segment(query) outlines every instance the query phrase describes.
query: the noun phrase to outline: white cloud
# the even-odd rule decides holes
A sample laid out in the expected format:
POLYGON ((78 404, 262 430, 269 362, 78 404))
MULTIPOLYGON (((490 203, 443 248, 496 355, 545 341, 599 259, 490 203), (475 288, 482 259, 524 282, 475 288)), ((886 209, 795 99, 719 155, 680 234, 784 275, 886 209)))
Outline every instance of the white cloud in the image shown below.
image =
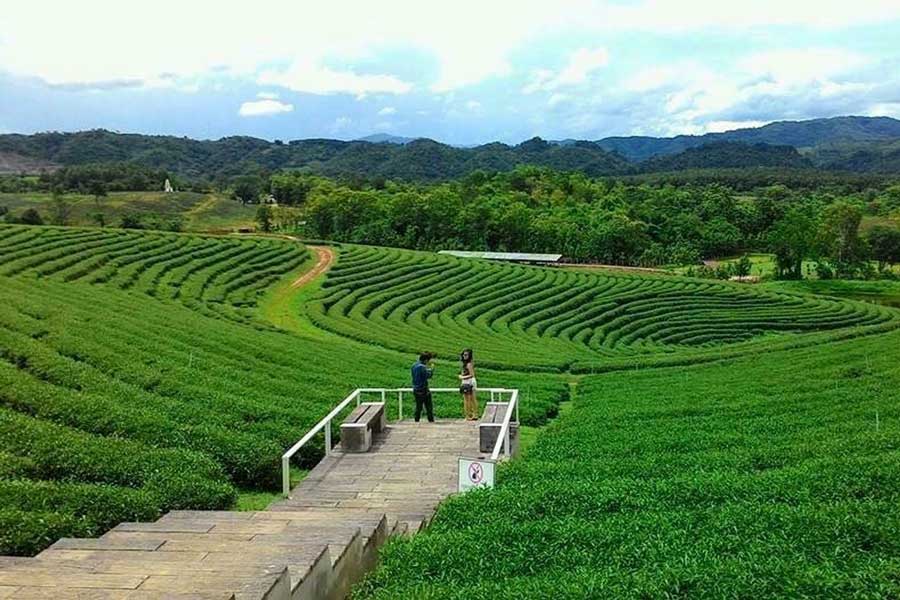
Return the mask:
POLYGON ((609 52, 604 48, 593 49, 581 48, 571 54, 566 65, 557 73, 547 69, 540 69, 533 72, 531 81, 521 90, 526 94, 534 93, 540 91, 552 91, 562 87, 577 85, 587 82, 590 75, 599 69, 607 65, 609 61, 609 52))
POLYGON ((273 99, 260 99, 260 100, 244 102, 241 106, 238 112, 239 116, 248 117, 265 116, 292 112, 294 108, 293 104, 286 103, 273 99))
POLYGON ((412 90, 412 85, 393 76, 380 74, 358 74, 348 71, 338 71, 304 62, 295 62, 290 68, 281 71, 269 70, 260 74, 257 80, 260 84, 277 85, 296 91, 324 95, 338 93, 347 93, 361 95, 376 93, 404 94, 412 90))
POLYGON ((684 32, 710 28, 744 30, 750 27, 781 26, 803 26, 827 29, 882 22, 900 18, 900 4, 894 0, 857 0, 853 2, 839 2, 815 0, 755 0, 750 3, 724 2, 720 0, 647 0, 629 3, 595 3, 588 0, 580 4, 584 10, 576 15, 585 28, 621 31, 684 32))
POLYGON ((877 103, 869 107, 865 114, 868 116, 884 116, 896 118, 900 118, 900 102, 886 102, 884 103, 877 103))
POLYGON ((572 54, 567 65, 559 74, 556 79, 557 85, 572 85, 582 83, 587 80, 588 76, 595 71, 607 65, 609 61, 609 53, 605 48, 591 49, 581 48, 572 54))
POLYGON ((382 116, 386 116, 396 114, 397 111, 395 107, 389 106, 387 106, 378 111, 378 115, 382 116))
POLYGON ((34 0, 3 5, 0 45, 0 66, 13 74, 37 77, 54 85, 146 85, 161 82, 164 78, 229 76, 252 79, 261 71, 267 72, 263 80, 295 90, 317 93, 404 93, 412 85, 390 72, 362 73, 348 65, 376 55, 381 48, 400 46, 436 59, 438 70, 422 79, 436 91, 447 91, 510 72, 509 56, 526 38, 563 19, 539 3, 520 4, 505 0, 493 3, 471 0, 443 4, 404 0, 369 3, 341 0, 324 3, 309 3, 290 0, 261 0, 252 7, 235 6, 225 10, 214 0, 157 0, 152 3, 123 3, 116 0, 85 0, 75 3, 34 0), (216 14, 215 27, 197 27, 198 23, 208 22, 210 14, 216 14), (60 47, 66 47, 65 61, 59 58, 60 47))
POLYGON ((274 100, 279 98, 279 94, 272 92, 260 92, 256 94, 258 98, 274 100))
POLYGON ((553 107, 561 104, 568 101, 571 98, 566 94, 559 93, 555 93, 550 96, 547 103, 549 107, 553 107))
POLYGON ((806 83, 814 80, 826 78, 857 69, 866 64, 867 58, 857 53, 837 48, 805 48, 801 49, 783 49, 754 53, 738 61, 738 68, 751 74, 765 76, 778 83, 787 84, 806 83))
POLYGON ((352 119, 346 116, 342 116, 335 119, 331 127, 332 131, 338 133, 347 130, 353 123, 352 119))
POLYGON ((715 69, 695 61, 683 61, 649 67, 623 81, 622 90, 655 101, 662 110, 655 111, 651 104, 646 108, 653 116, 647 119, 650 131, 667 134, 689 133, 698 134, 760 125, 773 119, 790 118, 805 118, 810 115, 829 114, 828 106, 840 106, 840 102, 848 98, 863 98, 875 87, 872 82, 853 80, 872 61, 869 57, 840 48, 780 48, 747 54, 715 69))
MULTIPOLYGON (((112 0, 82 0, 78 2, 31 0, 27 2, 8 2, 3 6, 0 46, 0 66, 14 74, 38 77, 54 85, 164 85, 172 79, 224 75, 252 79, 263 69, 272 82, 294 90, 318 93, 402 93, 410 84, 391 72, 361 73, 349 67, 337 69, 334 64, 350 65, 389 46, 402 47, 435 59, 438 71, 417 82, 441 93, 512 73, 511 56, 539 36, 623 34, 649 32, 674 33, 720 27, 743 32, 747 27, 784 26, 840 28, 869 23, 883 24, 900 17, 900 3, 895 0, 857 0, 850 2, 811 0, 759 0, 741 4, 719 0, 638 0, 631 2, 592 0, 560 0, 552 5, 543 2, 514 0, 459 0, 453 3, 427 3, 416 0, 389 0, 365 3, 348 0, 314 3, 291 0, 260 0, 251 7, 240 5, 226 9, 212 0, 157 0, 153 3, 112 0), (215 27, 197 27, 215 13, 215 27), (65 60, 60 60, 59 48, 65 48, 65 60)), ((603 54, 585 50, 580 67, 577 61, 560 72, 561 81, 578 81, 603 61, 603 54)))
POLYGON ((754 120, 752 121, 712 121, 704 124, 702 128, 702 133, 714 133, 746 128, 755 128, 765 125, 768 121, 762 121, 754 120))
POLYGON ((669 86, 677 81, 679 74, 683 69, 678 66, 672 65, 660 66, 656 65, 639 71, 624 81, 623 86, 626 90, 637 92, 646 92, 660 89, 669 86))

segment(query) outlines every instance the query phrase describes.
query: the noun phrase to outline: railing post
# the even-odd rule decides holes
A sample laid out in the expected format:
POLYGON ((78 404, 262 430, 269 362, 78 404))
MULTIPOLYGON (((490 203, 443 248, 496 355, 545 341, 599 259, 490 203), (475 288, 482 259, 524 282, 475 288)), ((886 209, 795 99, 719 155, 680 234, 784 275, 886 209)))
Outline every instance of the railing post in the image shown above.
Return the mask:
POLYGON ((381 391, 381 399, 382 403, 386 403, 386 391, 387 390, 383 389, 381 391))
POLYGON ((398 389, 398 421, 403 421, 403 391, 398 389))
POLYGON ((504 452, 508 460, 510 457, 510 431, 511 427, 507 427, 504 443, 504 452))
POLYGON ((289 468, 290 458, 283 456, 282 459, 282 492, 284 498, 288 498, 290 494, 290 473, 289 468))
POLYGON ((331 422, 332 421, 328 420, 325 425, 325 455, 329 456, 331 452, 331 422))

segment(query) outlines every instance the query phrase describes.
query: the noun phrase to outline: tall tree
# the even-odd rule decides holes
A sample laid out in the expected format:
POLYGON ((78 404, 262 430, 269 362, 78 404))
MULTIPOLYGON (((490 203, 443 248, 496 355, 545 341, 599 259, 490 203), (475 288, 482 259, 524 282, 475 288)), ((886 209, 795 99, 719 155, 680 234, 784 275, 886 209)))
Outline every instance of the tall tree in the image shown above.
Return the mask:
POLYGON ((822 214, 822 220, 819 232, 819 243, 821 255, 831 263, 839 276, 846 276, 854 274, 865 258, 865 247, 859 235, 859 228, 862 218, 862 210, 857 206, 841 200, 826 207, 822 214))
POLYGON ((262 192, 262 181, 260 177, 253 175, 246 175, 237 178, 233 183, 233 196, 243 204, 251 204, 257 202, 262 192))
POLYGON ((879 262, 879 270, 883 271, 900 262, 900 229, 880 225, 871 229, 866 237, 871 251, 872 257, 879 262))
POLYGON ((816 224, 812 218, 797 208, 791 208, 786 213, 784 217, 776 223, 769 233, 768 239, 771 251, 775 254, 776 264, 776 277, 783 279, 802 279, 802 266, 803 260, 811 256, 815 247, 816 224))
POLYGON ((71 207, 60 190, 57 188, 53 190, 51 207, 50 212, 50 216, 51 224, 61 226, 68 225, 71 214, 71 207))
POLYGON ((262 205, 257 209, 256 216, 256 220, 260 230, 267 233, 272 231, 273 227, 273 217, 271 208, 266 205, 262 205))

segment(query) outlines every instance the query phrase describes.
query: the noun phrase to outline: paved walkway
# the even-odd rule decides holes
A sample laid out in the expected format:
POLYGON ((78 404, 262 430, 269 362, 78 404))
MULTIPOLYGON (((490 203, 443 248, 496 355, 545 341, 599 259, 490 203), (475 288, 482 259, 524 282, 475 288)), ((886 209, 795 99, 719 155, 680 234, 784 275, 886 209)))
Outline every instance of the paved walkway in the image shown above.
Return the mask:
POLYGON ((377 437, 370 453, 345 455, 339 448, 316 467, 287 500, 276 502, 267 511, 251 512, 208 511, 173 511, 153 523, 123 523, 96 539, 64 538, 34 558, 0 557, 0 598, 30 598, 96 600, 286 600, 290 598, 331 599, 345 596, 351 584, 375 565, 378 549, 390 535, 416 531, 431 518, 438 503, 456 490, 458 456, 478 456, 477 424, 460 421, 445 421, 434 424, 406 422, 389 425, 385 433, 377 437))
POLYGON ((478 456, 478 423, 459 420, 440 420, 435 423, 405 421, 388 425, 386 433, 376 437, 370 452, 359 454, 345 454, 337 447, 332 455, 320 462, 292 493, 290 499, 273 504, 268 510, 287 511, 302 508, 316 508, 336 510, 360 509, 373 513, 385 513, 413 533, 429 521, 437 505, 457 489, 458 458, 478 456))

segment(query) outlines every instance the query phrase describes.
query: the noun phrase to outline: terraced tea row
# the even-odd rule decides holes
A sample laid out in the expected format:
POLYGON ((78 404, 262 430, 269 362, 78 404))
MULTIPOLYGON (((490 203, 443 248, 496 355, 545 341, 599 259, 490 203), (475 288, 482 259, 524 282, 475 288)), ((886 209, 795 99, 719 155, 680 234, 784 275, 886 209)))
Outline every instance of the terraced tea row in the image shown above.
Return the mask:
POLYGON ((413 538, 394 542, 382 557, 382 568, 359 594, 361 598, 501 599, 667 598, 895 598, 900 592, 897 567, 900 554, 900 369, 900 331, 765 354, 720 363, 599 375, 583 378, 571 411, 542 431, 523 457, 501 468, 494 490, 464 494, 443 504, 429 529, 413 538))
POLYGON ((249 240, 113 230, 87 230, 60 228, 33 228, 8 226, 0 228, 0 276, 33 276, 72 282, 78 281, 109 284, 124 290, 134 290, 164 299, 175 300, 241 320, 250 319, 258 295, 269 285, 298 268, 309 255, 303 246, 283 240, 249 240))
POLYGON ((900 327, 896 313, 872 305, 829 300, 817 297, 763 292, 744 286, 673 277, 609 276, 555 269, 544 269, 459 259, 439 255, 361 247, 345 247, 339 263, 329 274, 318 302, 310 306, 309 317, 319 326, 345 336, 404 351, 415 351, 426 343, 436 351, 450 356, 465 346, 477 347, 482 364, 535 368, 574 368, 588 370, 666 362, 687 362, 720 356, 724 348, 735 354, 764 346, 818 341, 816 332, 862 333, 900 327))
MULTIPOLYGON (((280 453, 354 387, 377 385, 395 387, 406 383, 411 356, 367 346, 327 334, 299 335, 264 326, 250 305, 228 312, 240 291, 255 301, 259 284, 252 269, 206 261, 220 252, 253 254, 256 269, 285 268, 299 253, 295 244, 273 241, 227 240, 163 234, 9 228, 0 232, 0 348, 0 554, 31 554, 63 535, 95 535, 122 520, 147 520, 173 508, 225 509, 234 503, 236 486, 277 490, 280 453), (31 253, 24 251, 30 240, 62 245, 81 262, 71 262, 42 245, 31 253), (129 248, 131 262, 117 259, 113 244, 129 248), (288 262, 276 263, 275 252, 288 254, 288 262), (175 258, 187 247, 198 251, 175 258), (218 289, 225 301, 213 301, 218 289), (252 324, 234 320, 250 316, 252 324)), ((487 385, 513 385, 523 390, 522 418, 535 425, 552 416, 565 389, 560 381, 488 370, 481 373, 487 385)), ((306 465, 322 455, 320 440, 297 458, 306 465)), ((438 415, 459 415, 458 402, 438 402, 438 415)), ((457 380, 451 369, 438 369, 438 385, 451 385, 457 380)), ((281 280, 290 281, 297 273, 289 271, 281 280)))

